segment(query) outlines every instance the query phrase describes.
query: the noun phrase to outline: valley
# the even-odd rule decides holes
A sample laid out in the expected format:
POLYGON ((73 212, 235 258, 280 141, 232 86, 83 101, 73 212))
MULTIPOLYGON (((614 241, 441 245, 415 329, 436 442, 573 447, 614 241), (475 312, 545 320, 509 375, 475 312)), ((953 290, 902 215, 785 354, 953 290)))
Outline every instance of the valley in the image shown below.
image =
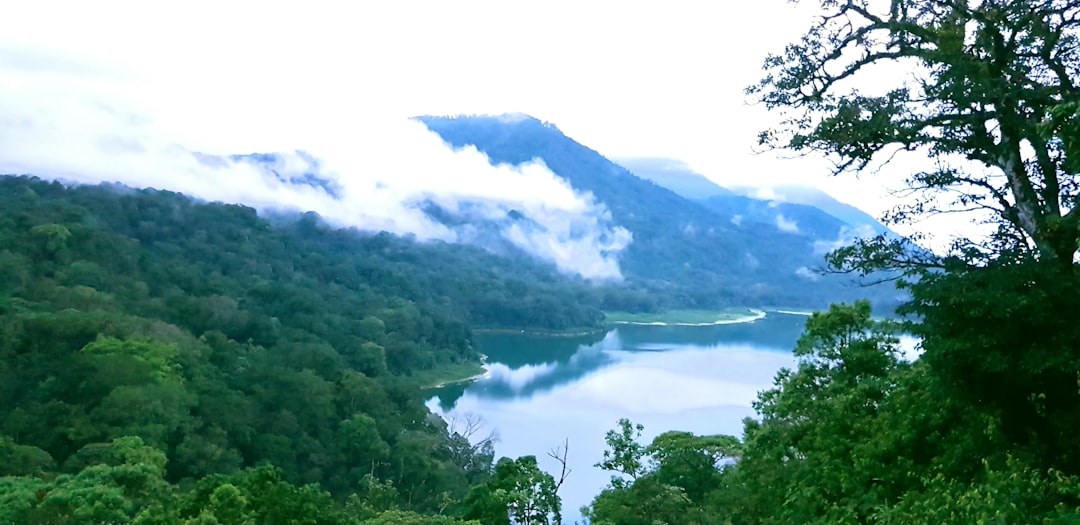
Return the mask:
MULTIPOLYGON (((606 475, 591 466, 602 458, 603 433, 621 417, 639 416, 657 430, 675 425, 701 432, 732 432, 751 411, 750 399, 785 362, 805 317, 734 306, 707 310, 678 291, 695 288, 690 282, 628 274, 622 281, 584 279, 519 250, 413 239, 385 233, 336 228, 314 213, 260 212, 240 205, 201 202, 176 193, 111 185, 68 185, 30 177, 0 177, 0 357, 2 458, 0 508, 31 491, 111 490, 113 481, 92 481, 86 465, 103 460, 114 469, 147 468, 148 482, 160 487, 251 485, 259 476, 282 491, 283 502, 340 501, 361 488, 390 491, 391 499, 364 512, 429 514, 439 508, 439 493, 455 498, 454 512, 472 512, 468 498, 489 480, 495 457, 540 455, 563 435, 573 448, 572 476, 560 494, 572 519, 602 487, 606 475), (489 444, 454 426, 455 421, 477 416, 503 439, 489 444), (639 411, 618 385, 652 386, 637 393, 671 403, 639 411), (738 398, 724 398, 726 373, 749 379, 746 359, 756 363, 753 381, 737 386, 738 398), (124 454, 156 454, 163 463, 136 464, 124 454), (592 397, 549 401, 574 392, 593 392, 592 397), (297 487, 311 484, 326 492, 305 493, 297 487), (576 417, 554 405, 574 404, 576 417)), ((169 513, 209 505, 197 490, 169 513)), ((79 507, 57 502, 48 511, 63 516, 79 507)), ((337 520, 342 509, 330 505, 322 519, 337 520)), ((708 305, 734 303, 742 297, 710 298, 708 305)), ((125 515, 121 506, 94 516, 125 515)))
MULTIPOLYGON (((451 241, 346 227, 314 212, 201 201, 179 193, 112 184, 80 185, 23 176, 0 176, 0 494, 0 520, 28 523, 87 512, 69 493, 116 494, 114 503, 93 509, 91 520, 182 523, 216 510, 227 493, 243 494, 245 514, 260 522, 437 525, 503 523, 515 505, 539 505, 546 522, 610 523, 642 515, 696 523, 714 515, 764 515, 774 506, 740 492, 752 485, 767 499, 777 465, 769 439, 787 417, 840 427, 828 441, 900 439, 884 430, 860 438, 848 416, 868 409, 849 388, 866 388, 869 398, 885 399, 881 388, 913 388, 859 418, 906 418, 925 363, 909 341, 913 336, 933 346, 937 334, 898 318, 948 290, 933 273, 904 289, 821 272, 825 254, 873 233, 886 243, 900 238, 851 208, 809 191, 785 190, 823 208, 791 201, 760 200, 718 187, 661 159, 625 161, 671 189, 647 181, 532 117, 421 118, 455 148, 479 148, 492 165, 541 163, 592 206, 603 228, 572 224, 558 233, 546 229, 552 217, 533 217, 524 209, 461 200, 450 206, 425 198, 416 208, 458 235, 451 241), (618 277, 587 275, 529 247, 538 238, 557 246, 608 242, 599 231, 627 236, 600 257, 618 265, 618 277), (141 473, 138 486, 128 484, 133 469, 141 473), (846 367, 864 367, 853 380, 846 367)), ((317 169, 287 183, 326 189, 337 186, 317 169)), ((281 158, 266 154, 233 158, 277 170, 281 158)), ((928 426, 971 416, 956 399, 944 408, 951 415, 928 426)), ((967 426, 935 430, 955 444, 967 426)), ((920 438, 897 447, 927 448, 920 438)))
POLYGON ((734 2, 371 2, 155 4, 107 1, 90 3, 11 2, 0 39, 0 525, 895 525, 1080 523, 1080 97, 1080 2, 1073 0, 734 2))

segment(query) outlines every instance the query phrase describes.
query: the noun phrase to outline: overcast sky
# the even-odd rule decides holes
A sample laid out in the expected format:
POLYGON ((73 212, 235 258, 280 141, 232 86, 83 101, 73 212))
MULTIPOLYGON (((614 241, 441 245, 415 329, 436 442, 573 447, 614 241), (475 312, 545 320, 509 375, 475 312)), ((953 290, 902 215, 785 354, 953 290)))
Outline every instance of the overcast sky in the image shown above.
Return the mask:
POLYGON ((760 78, 762 59, 800 36, 813 15, 814 2, 793 5, 784 0, 733 2, 592 2, 549 0, 541 2, 496 1, 364 2, 181 2, 167 5, 151 2, 14 2, 4 8, 0 31, 0 123, 23 140, 18 149, 0 145, 8 169, 75 175, 88 161, 70 154, 66 164, 49 159, 87 143, 96 152, 179 148, 215 154, 304 150, 323 158, 376 150, 386 157, 417 155, 412 140, 395 140, 385 124, 420 114, 526 113, 553 123, 574 139, 610 157, 659 156, 678 158, 721 184, 736 186, 798 183, 817 186, 876 215, 888 206, 881 178, 827 177, 829 163, 817 158, 790 160, 753 152, 756 133, 774 119, 760 106, 748 105, 742 90, 760 78))

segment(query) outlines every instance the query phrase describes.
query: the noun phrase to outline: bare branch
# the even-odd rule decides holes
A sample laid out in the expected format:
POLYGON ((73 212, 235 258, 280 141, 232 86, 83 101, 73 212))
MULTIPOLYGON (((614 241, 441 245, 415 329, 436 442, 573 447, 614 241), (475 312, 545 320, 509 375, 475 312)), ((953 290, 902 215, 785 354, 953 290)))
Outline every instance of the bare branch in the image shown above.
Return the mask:
POLYGON ((560 463, 561 467, 560 474, 557 480, 555 488, 556 495, 569 475, 572 471, 568 466, 568 438, 564 438, 564 443, 560 446, 548 451, 547 455, 560 463))

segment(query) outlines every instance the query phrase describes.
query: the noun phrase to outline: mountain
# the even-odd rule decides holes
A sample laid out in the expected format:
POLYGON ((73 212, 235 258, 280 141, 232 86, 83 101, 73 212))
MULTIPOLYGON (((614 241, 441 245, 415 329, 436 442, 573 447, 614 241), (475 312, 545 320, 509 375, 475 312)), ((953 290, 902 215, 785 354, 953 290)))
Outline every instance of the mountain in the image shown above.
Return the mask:
MULTIPOLYGON (((844 223, 810 207, 790 208, 791 218, 778 213, 769 221, 747 220, 719 211, 705 202, 694 201, 637 176, 593 150, 565 136, 555 125, 529 117, 511 119, 486 116, 450 117, 416 117, 456 149, 472 145, 489 156, 491 163, 519 164, 539 160, 578 191, 590 193, 609 210, 613 223, 629 231, 633 241, 618 254, 620 266, 631 288, 640 287, 667 300, 666 306, 689 307, 712 307, 734 305, 765 305, 822 307, 832 302, 868 296, 882 304, 895 304, 895 292, 883 287, 871 289, 854 285, 848 276, 820 275, 813 270, 824 266, 823 254, 844 239, 839 235, 844 223)), ((740 196, 716 194, 713 198, 740 196)), ((761 216, 766 210, 753 210, 761 216)))
MULTIPOLYGON (((856 207, 839 201, 827 193, 812 187, 791 185, 784 185, 768 188, 775 199, 785 202, 801 204, 816 207, 845 222, 857 228, 866 227, 872 230, 876 234, 886 234, 897 235, 871 215, 856 207)), ((736 193, 752 195, 759 189, 746 187, 731 188, 736 193)))
POLYGON ((617 158, 618 163, 637 175, 675 192, 686 198, 702 202, 720 214, 742 220, 771 223, 776 221, 778 215, 789 221, 796 220, 802 231, 824 238, 837 238, 841 228, 847 227, 848 236, 894 233, 866 212, 837 200, 825 192, 812 187, 791 185, 764 188, 767 197, 763 197, 762 188, 742 186, 729 189, 718 185, 677 159, 656 157, 617 158))
MULTIPOLYGON (((341 198, 341 188, 337 183, 320 176, 320 163, 316 158, 304 151, 295 151, 295 157, 303 165, 298 173, 290 175, 289 171, 296 171, 297 166, 288 166, 288 162, 281 154, 265 153, 259 153, 232 155, 228 158, 233 161, 246 163, 260 168, 282 182, 295 185, 305 185, 321 189, 334 198, 341 198)), ((200 154, 196 157, 204 161, 212 156, 200 154)))
POLYGON ((801 234, 820 242, 828 242, 841 238, 849 237, 852 229, 849 224, 815 207, 799 204, 757 199, 735 194, 714 196, 698 201, 720 215, 741 223, 757 223, 772 224, 782 229, 796 229, 801 234))
POLYGON ((693 171, 687 164, 677 159, 654 157, 621 157, 611 159, 637 176, 651 181, 660 186, 668 189, 687 199, 706 199, 711 197, 732 195, 731 191, 716 184, 703 175, 693 171))

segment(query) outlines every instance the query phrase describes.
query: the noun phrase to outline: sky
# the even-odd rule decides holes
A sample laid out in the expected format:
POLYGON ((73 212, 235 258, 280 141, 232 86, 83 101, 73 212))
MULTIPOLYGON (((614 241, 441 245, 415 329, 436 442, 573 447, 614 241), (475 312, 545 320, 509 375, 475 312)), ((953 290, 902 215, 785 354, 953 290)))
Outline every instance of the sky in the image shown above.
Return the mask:
MULTIPOLYGON (((673 157, 721 184, 731 186, 812 185, 877 216, 893 203, 886 196, 897 176, 830 177, 826 160, 755 152, 755 134, 777 118, 750 102, 742 91, 761 77, 763 58, 801 35, 813 14, 813 3, 761 0, 750 2, 479 1, 325 2, 188 2, 172 4, 106 1, 100 2, 19 2, 5 7, 0 27, 0 172, 30 173, 84 182, 109 180, 181 191, 200 197, 268 207, 283 203, 315 209, 336 222, 453 240, 462 234, 446 231, 411 207, 418 201, 440 197, 450 207, 463 200, 484 202, 487 215, 523 208, 539 218, 546 234, 505 232, 508 240, 588 277, 620 277, 612 255, 633 239, 613 223, 602 202, 572 189, 543 166, 487 168, 476 152, 449 152, 422 127, 405 119, 418 115, 525 113, 556 125, 569 136, 609 157, 673 157), (345 190, 343 199, 267 180, 265 172, 226 158, 235 153, 299 151, 311 153, 345 190), (192 152, 227 159, 216 167, 192 160, 192 152)), ((293 156, 287 163, 302 172, 304 161, 293 156)))

